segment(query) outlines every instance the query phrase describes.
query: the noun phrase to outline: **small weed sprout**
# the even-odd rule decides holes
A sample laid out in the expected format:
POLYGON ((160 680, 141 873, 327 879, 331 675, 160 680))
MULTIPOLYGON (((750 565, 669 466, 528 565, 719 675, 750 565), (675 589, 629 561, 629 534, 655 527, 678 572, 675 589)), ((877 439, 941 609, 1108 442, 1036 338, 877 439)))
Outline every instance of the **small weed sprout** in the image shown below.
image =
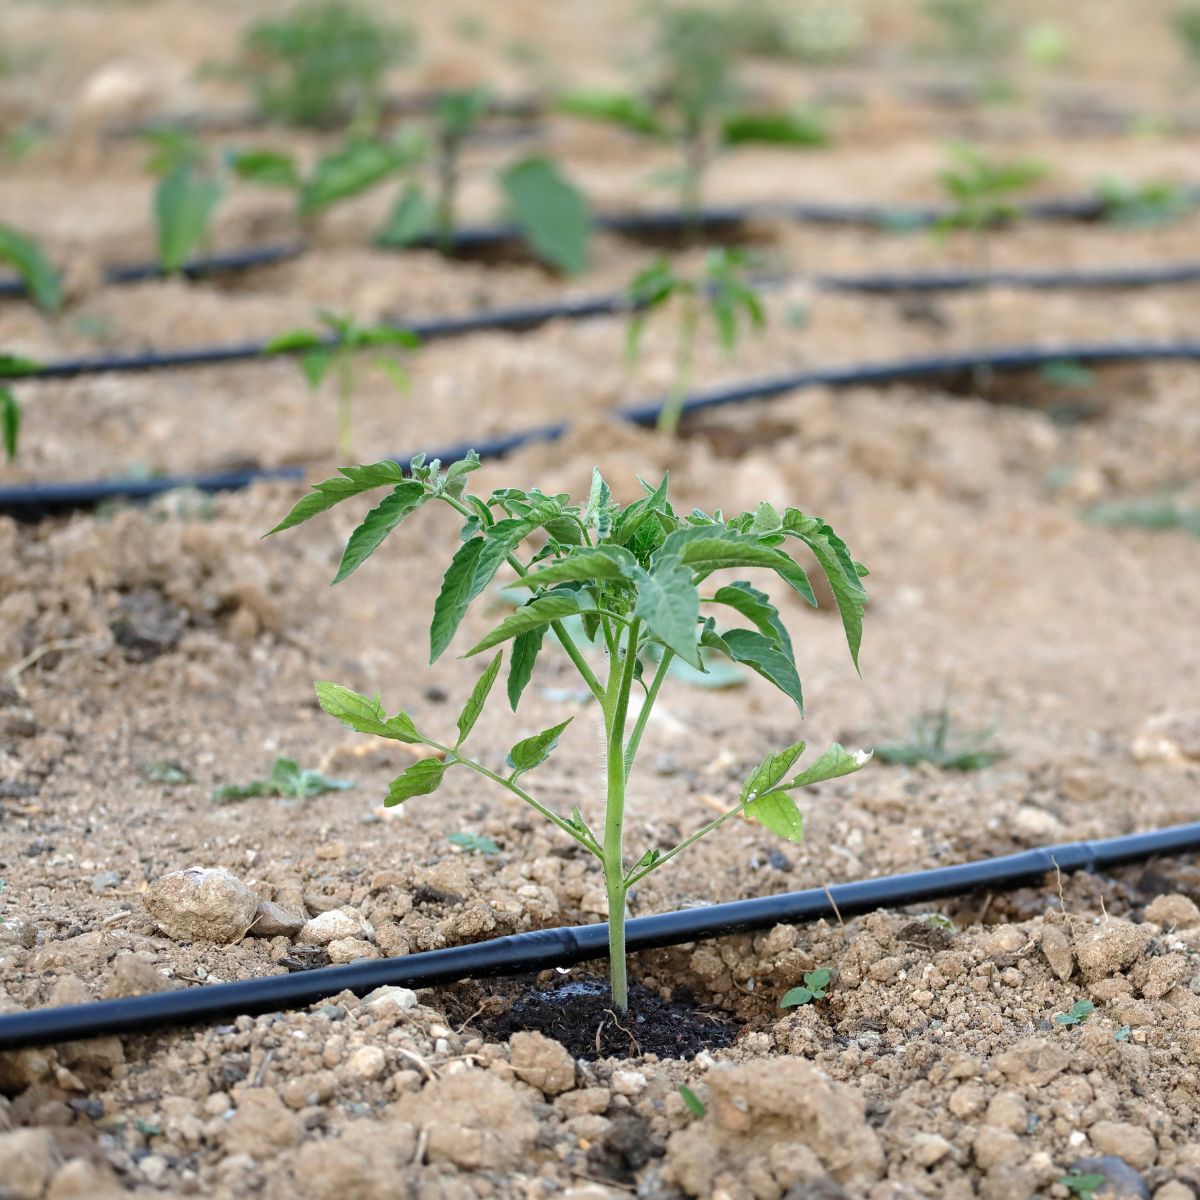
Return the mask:
POLYGON ((992 742, 994 728, 956 734, 952 729, 952 718, 948 703, 944 703, 939 709, 922 712, 914 721, 909 739, 904 742, 877 746, 874 753, 886 764, 911 765, 928 764, 944 770, 971 771, 984 769, 1005 757, 1005 751, 992 742))
POLYGON ((419 347, 419 338, 409 331, 393 327, 360 325, 351 317, 320 309, 318 316, 325 329, 299 329, 282 334, 266 344, 267 353, 298 353, 300 366, 306 380, 313 391, 318 390, 332 369, 337 382, 337 453, 347 459, 353 456, 352 420, 352 401, 356 388, 356 378, 360 356, 369 355, 370 365, 386 374, 399 391, 407 391, 408 379, 399 357, 399 351, 410 351, 419 347))
MULTIPOLYGON (((454 254, 458 240, 458 195, 462 172, 462 145, 488 111, 492 96, 487 88, 479 87, 445 93, 438 98, 432 117, 432 136, 415 157, 429 163, 433 175, 431 190, 417 179, 406 183, 377 239, 381 245, 403 247, 429 239, 446 257, 454 254)), ((589 236, 589 214, 586 200, 551 159, 533 154, 500 170, 497 180, 511 216, 535 254, 545 263, 564 274, 577 274, 586 267, 589 236)))
POLYGON ((756 331, 765 327, 765 313, 758 294, 749 276, 746 255, 736 250, 722 248, 707 252, 700 270, 693 276, 681 274, 667 260, 660 260, 636 274, 629 287, 628 298, 633 311, 626 342, 626 358, 631 364, 637 357, 642 333, 649 315, 676 299, 679 304, 679 323, 674 380, 658 420, 658 428, 667 434, 675 433, 691 382, 695 344, 702 315, 711 316, 722 348, 729 354, 736 348, 743 322, 756 331))
POLYGON ((354 573, 401 522, 430 501, 448 504, 465 522, 434 607, 430 636, 431 663, 447 650, 474 600, 486 592, 505 563, 530 598, 467 651, 466 658, 495 650, 458 717, 457 734, 443 741, 424 732, 404 710, 389 716, 380 700, 327 681, 315 685, 323 709, 354 730, 429 748, 435 755, 416 762, 391 782, 387 806, 437 791, 447 772, 462 767, 504 788, 600 861, 607 895, 612 998, 616 1008, 628 1008, 624 918, 630 889, 731 818, 749 818, 790 841, 802 838, 803 821, 792 792, 863 768, 871 754, 832 745, 806 769, 793 774, 805 742, 769 754, 750 772, 737 802, 670 848, 649 847, 632 861, 626 854, 624 830, 627 792, 647 723, 674 656, 699 669, 703 646, 757 671, 802 712, 803 699, 790 638, 767 594, 742 579, 719 585, 709 579, 719 571, 759 568, 773 572, 810 604, 816 603, 807 575, 785 548, 793 538, 810 549, 829 581, 856 666, 866 597, 861 578, 867 573, 825 521, 790 507, 781 513, 767 504, 730 518, 697 510, 680 516, 669 502, 667 478, 625 508, 617 504, 597 469, 586 504, 572 504, 569 496, 507 487, 479 496, 467 491, 468 476, 480 463, 474 452, 445 468, 418 455, 406 474, 393 460, 342 469, 339 476, 317 484, 271 532, 287 530, 350 498, 381 487, 387 493, 350 535, 334 584, 354 573), (593 831, 578 806, 565 816, 532 795, 524 780, 553 753, 572 716, 513 745, 505 772, 493 770, 467 752, 466 745, 504 666, 504 646, 511 643, 506 692, 515 712, 548 633, 559 641, 599 709, 604 738, 605 808, 602 826, 593 831), (607 670, 597 675, 563 621, 578 616, 589 635, 598 635, 607 651, 607 670), (748 625, 719 628, 717 616, 731 611, 748 625), (651 672, 646 651, 654 643, 662 650, 651 672), (643 693, 637 714, 630 703, 636 688, 643 693))
POLYGON ((685 1105, 694 1116, 702 1118, 707 1114, 707 1108, 692 1089, 686 1085, 680 1085, 678 1091, 685 1105))
POLYGON ((296 761, 281 756, 274 762, 269 778, 240 785, 228 785, 214 789, 211 796, 213 802, 228 803, 256 797, 273 796, 300 799, 308 799, 328 792, 347 790, 353 786, 353 782, 329 778, 315 769, 301 768, 296 761))
POLYGON ((494 855, 499 853, 499 847, 495 841, 489 837, 476 834, 470 831, 462 831, 449 834, 447 840, 458 848, 468 852, 474 852, 486 855, 494 855))
POLYGON ((12 388, 3 382, 5 377, 18 374, 22 375, 40 368, 40 364, 22 357, 0 354, 0 439, 3 443, 6 459, 11 462, 17 455, 22 417, 22 408, 12 388))
POLYGON ((1095 1012, 1095 1006, 1093 1002, 1085 999, 1076 1002, 1065 1012, 1056 1014, 1054 1018, 1055 1023, 1062 1026, 1073 1026, 1082 1024, 1095 1012))
POLYGON ((300 126, 331 128, 352 120, 358 127, 373 128, 379 117, 386 72, 410 58, 416 42, 408 27, 381 22, 364 6, 344 0, 307 0, 283 16, 256 22, 246 34, 242 58, 232 69, 232 74, 251 83, 260 112, 270 119, 300 126))
POLYGON ((57 312, 62 306, 63 298, 59 276, 46 254, 35 240, 6 225, 0 225, 0 261, 14 269, 24 285, 29 296, 39 308, 48 313, 57 312))
POLYGON ((1196 207, 1196 202, 1182 186, 1173 183, 1152 181, 1138 184, 1117 176, 1108 175, 1097 181, 1095 191, 1105 221, 1118 226, 1145 228, 1170 224, 1184 217, 1196 207))
POLYGON ((658 10, 654 46, 655 76, 648 100, 631 93, 590 88, 567 92, 559 98, 558 109, 571 115, 608 122, 637 133, 673 143, 679 151, 679 166, 654 178, 677 189, 689 236, 694 239, 699 232, 705 178, 712 161, 723 148, 744 144, 759 143, 798 147, 825 146, 829 139, 825 124, 811 111, 741 108, 742 88, 737 79, 737 58, 742 46, 739 40, 739 14, 708 7, 667 5, 658 10))
POLYGON ((781 1009, 806 1005, 816 1000, 825 999, 832 979, 832 971, 825 967, 811 971, 805 972, 803 976, 803 986, 794 987, 784 994, 780 1002, 781 1009))
POLYGON ((1157 532, 1162 531, 1181 530, 1200 538, 1200 506, 1187 504, 1172 494, 1158 497, 1116 500, 1094 505, 1085 510, 1084 515, 1087 521, 1116 528, 1131 528, 1157 532))
POLYGON ((1107 1176, 1099 1173, 1086 1173, 1073 1168, 1065 1175, 1059 1178, 1058 1182, 1081 1200, 1094 1200, 1097 1190, 1106 1185, 1109 1181, 1107 1176))

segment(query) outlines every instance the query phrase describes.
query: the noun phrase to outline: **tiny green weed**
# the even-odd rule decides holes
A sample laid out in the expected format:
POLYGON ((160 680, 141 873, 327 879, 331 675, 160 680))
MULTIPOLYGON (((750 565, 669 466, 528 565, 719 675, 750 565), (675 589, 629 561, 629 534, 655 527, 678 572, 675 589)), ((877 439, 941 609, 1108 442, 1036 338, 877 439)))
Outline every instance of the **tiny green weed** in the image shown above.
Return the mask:
POLYGON ((944 770, 973 771, 991 766, 1005 756, 1005 751, 991 742, 994 732, 992 728, 957 734, 953 729, 949 704, 943 704, 940 708, 923 712, 915 719, 908 741, 878 746, 875 753, 885 763, 900 765, 928 764, 944 770))
POLYGON ((619 505, 597 469, 585 504, 535 489, 502 488, 480 496, 466 490, 479 458, 473 453, 445 468, 418 455, 405 472, 392 460, 341 469, 339 476, 315 485, 270 533, 292 528, 355 496, 381 488, 387 492, 350 535, 334 584, 354 573, 404 520, 433 500, 452 508, 464 521, 434 607, 430 631, 430 663, 447 651, 475 599, 487 592, 505 564, 530 597, 471 647, 465 657, 494 651, 457 719, 457 734, 444 742, 420 729, 404 710, 389 716, 381 700, 324 680, 315 686, 324 711, 356 731, 428 747, 437 756, 420 759, 391 782, 386 805, 437 792, 446 774, 461 767, 502 787, 598 860, 607 893, 612 996, 615 1007, 628 1008, 624 921, 629 893, 638 883, 731 818, 749 818, 790 841, 802 838, 803 819, 791 793, 860 770, 872 756, 833 744, 804 771, 791 773, 806 746, 802 741, 767 755, 748 775, 739 798, 725 811, 667 849, 652 845, 632 861, 626 856, 624 826, 628 787, 647 723, 675 656, 702 670, 702 646, 758 672, 803 713, 803 698, 790 637, 768 595, 742 579, 715 587, 708 579, 719 570, 757 568, 773 572, 809 604, 817 602, 804 569, 784 548, 793 539, 808 547, 830 583, 853 663, 857 666, 866 596, 861 579, 867 573, 825 521, 790 507, 781 513, 768 504, 730 518, 696 509, 681 516, 670 503, 666 478, 628 506, 619 505), (505 771, 493 770, 465 749, 503 668, 504 646, 511 647, 506 692, 514 712, 530 680, 547 633, 558 640, 597 706, 603 731, 606 790, 603 824, 594 831, 578 806, 565 816, 527 791, 525 778, 552 755, 575 714, 513 744, 505 771), (601 638, 607 653, 606 679, 599 678, 564 622, 578 616, 589 636, 601 638), (717 627, 718 613, 739 615, 750 626, 717 627), (635 687, 644 693, 635 717, 630 702, 635 687), (646 652, 653 643, 660 649, 656 665, 646 652))
POLYGON ((784 994, 780 1002, 781 1009, 806 1005, 816 1000, 825 999, 832 979, 832 971, 826 968, 821 968, 803 973, 803 986, 794 987, 784 994))
POLYGON ((694 1116, 702 1118, 707 1114, 707 1108, 692 1089, 686 1085, 680 1085, 678 1091, 685 1105, 694 1116))
POLYGON ((143 763, 139 767, 140 772, 147 780, 172 787, 196 783, 195 779, 191 772, 177 762, 169 760, 160 760, 143 763))
POLYGON ((268 778, 239 785, 227 785, 214 789, 211 795, 212 800, 218 803, 228 803, 256 797, 274 796, 299 799, 311 798, 328 792, 347 790, 353 786, 352 782, 328 778, 317 770, 302 768, 293 760, 283 757, 276 759, 268 778))
POLYGON ((318 389, 332 370, 337 380, 337 453, 347 459, 353 455, 352 421, 351 407, 360 358, 368 357, 369 364, 386 375, 400 391, 407 391, 408 379, 398 353, 416 349, 420 343, 416 335, 407 330, 386 326, 361 326, 351 317, 320 310, 318 316, 324 328, 293 330, 278 336, 267 344, 266 353, 298 353, 301 370, 311 389, 318 389))
POLYGON ((1175 496, 1167 495, 1159 497, 1116 500, 1094 505, 1085 510, 1085 518, 1092 523, 1118 528, 1130 528, 1156 532, 1178 530, 1200 537, 1200 507, 1188 505, 1175 496))
POLYGON ((711 317, 722 348, 729 354, 735 349, 744 322, 750 329, 761 330, 766 322, 765 311, 749 275, 746 255, 734 249, 722 248, 709 251, 696 275, 682 275, 666 260, 661 260, 639 272, 629 285, 628 296, 633 311, 626 342, 626 357, 631 363, 637 357, 641 336, 649 315, 675 299, 679 301, 679 328, 677 340, 675 378, 658 420, 659 430, 674 434, 691 381, 695 344, 702 315, 711 317))
POLYGON ((486 855, 493 855, 499 853, 499 847, 495 841, 489 837, 468 831, 462 831, 449 834, 447 840, 457 847, 466 851, 480 853, 486 855))
POLYGON ((1109 174, 1095 183, 1095 193, 1100 203, 1103 219, 1114 225, 1145 228, 1162 226, 1179 220, 1195 209, 1197 203, 1182 186, 1164 181, 1137 183, 1109 174))
POLYGON ((1054 1018, 1055 1023, 1064 1026, 1073 1026, 1082 1024, 1095 1012, 1095 1006, 1092 1001, 1084 999, 1076 1002, 1065 1012, 1056 1014, 1054 1018))
POLYGON ((1085 1173, 1077 1169, 1073 1169, 1065 1175, 1059 1178, 1058 1182, 1081 1200, 1094 1200, 1097 1191, 1109 1182, 1107 1176, 1097 1173, 1085 1173))

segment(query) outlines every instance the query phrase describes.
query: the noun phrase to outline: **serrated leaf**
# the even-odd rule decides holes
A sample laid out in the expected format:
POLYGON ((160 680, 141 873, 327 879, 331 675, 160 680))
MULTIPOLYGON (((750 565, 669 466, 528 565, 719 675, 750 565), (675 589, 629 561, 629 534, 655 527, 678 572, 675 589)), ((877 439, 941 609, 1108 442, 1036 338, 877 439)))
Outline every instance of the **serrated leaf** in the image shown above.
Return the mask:
POLYGON ((569 719, 520 742, 513 746, 507 757, 507 763, 513 770, 513 778, 530 770, 544 762, 557 746, 560 737, 573 718, 569 719))
POLYGON ((392 781, 384 805, 391 808, 415 796, 430 794, 438 789, 448 765, 437 758, 426 758, 418 761, 410 766, 399 776, 392 781))
POLYGON ((202 173, 190 164, 184 164, 170 171, 160 182, 155 190, 154 207, 157 228, 159 259, 164 271, 171 273, 179 270, 207 235, 210 220, 222 193, 219 181, 202 173))
POLYGON ((435 662, 449 645, 463 618, 474 594, 472 590, 477 562, 484 546, 484 538, 476 536, 462 543, 457 550, 445 574, 435 605, 430 631, 430 663, 435 662))
POLYGON ((768 754, 748 777, 743 787, 741 798, 743 804, 749 803, 765 792, 776 786, 785 776, 795 762, 803 753, 806 747, 806 742, 800 741, 779 752, 768 754))
POLYGON ((7 226, 0 226, 0 260, 12 266, 21 278, 29 295, 38 307, 48 312, 54 312, 61 308, 63 300, 61 286, 57 272, 36 241, 7 226))
POLYGON ((766 594, 743 580, 718 588, 713 597, 714 601, 732 608, 753 623, 763 635, 772 638, 791 651, 790 637, 775 607, 766 594))
POLYGON ((359 526, 350 535, 337 572, 332 582, 336 584, 348 577, 367 559, 402 520, 424 502, 427 497, 423 484, 409 480, 401 484, 375 508, 370 511, 359 526))
POLYGON ((404 473, 398 464, 390 460, 384 460, 370 465, 340 468, 341 477, 335 477, 313 485, 313 490, 296 504, 283 521, 268 532, 268 536, 304 522, 350 497, 383 486, 404 483, 404 473))
POLYGON ((546 631, 545 627, 540 627, 520 635, 514 639, 510 657, 510 665, 507 686, 507 694, 512 710, 516 713, 520 698, 531 677, 537 657, 540 651, 546 631))
POLYGON ((590 225, 587 203, 582 193, 569 182, 553 162, 544 158, 530 158, 511 166, 502 173, 500 182, 515 220, 535 253, 544 262, 567 275, 578 274, 587 268, 590 225))
POLYGON ((858 657, 862 634, 862 621, 867 599, 866 591, 860 581, 859 565, 853 561, 845 544, 825 522, 790 508, 784 515, 783 530, 798 537, 807 544, 819 563, 828 580, 843 623, 843 627, 854 665, 858 668, 858 657))
POLYGON ((536 588, 564 582, 578 581, 618 582, 632 584, 637 561, 631 552, 622 547, 609 545, 574 550, 547 567, 530 573, 514 582, 515 586, 536 588))
POLYGON ((582 614, 594 610, 594 605, 589 596, 566 591, 554 591, 532 601, 519 609, 494 629, 480 642, 469 650, 464 657, 469 657, 531 630, 544 627, 565 617, 582 614))
POLYGON ((657 555, 652 570, 648 571, 638 566, 634 573, 638 584, 634 615, 644 621, 654 636, 691 666, 699 668, 701 664, 698 642, 699 594, 693 582, 691 569, 673 558, 662 559, 657 555))
POLYGON ((491 689, 500 670, 503 654, 501 650, 494 658, 477 681, 458 719, 459 738, 456 744, 456 749, 464 743, 481 714, 491 689))
POLYGON ((868 764, 873 756, 870 751, 861 750, 850 752, 837 743, 833 743, 810 767, 783 785, 789 789, 807 786, 830 779, 852 774, 868 764))
POLYGON ((785 645, 772 636, 745 629, 731 629, 720 635, 733 661, 748 666, 777 687, 793 701, 803 716, 803 700, 801 684, 792 655, 790 644, 785 645))
POLYGON ((353 730, 411 744, 423 743, 423 739, 407 713, 402 711, 389 718, 378 697, 371 698, 332 682, 319 681, 314 684, 320 706, 327 713, 353 730))

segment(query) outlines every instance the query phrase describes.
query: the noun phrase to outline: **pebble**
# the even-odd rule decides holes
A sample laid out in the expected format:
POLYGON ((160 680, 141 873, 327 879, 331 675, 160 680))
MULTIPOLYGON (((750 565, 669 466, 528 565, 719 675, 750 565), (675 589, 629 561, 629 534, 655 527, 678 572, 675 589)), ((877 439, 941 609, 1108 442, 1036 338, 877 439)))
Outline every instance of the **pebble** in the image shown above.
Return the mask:
POLYGON ((575 1083, 575 1063, 568 1051, 558 1042, 534 1031, 514 1033, 510 1041, 511 1064, 516 1077, 547 1095, 557 1095, 572 1089, 575 1083))
POLYGON ((629 1096, 637 1095, 644 1091, 647 1085, 646 1077, 641 1071, 622 1069, 613 1072, 610 1082, 611 1089, 615 1094, 629 1096))
POLYGON ((195 867, 165 875, 151 884, 144 897, 145 907, 162 930, 172 939, 185 941, 195 940, 226 944, 240 940, 254 921, 259 902, 258 895, 226 869, 195 867))
POLYGON ((418 1003, 416 993, 410 989, 394 986, 376 988, 364 998, 363 1005, 373 1013, 386 1013, 396 1009, 400 1010, 414 1008, 418 1003))
POLYGON ((1187 896, 1176 893, 1159 896, 1146 907, 1144 915, 1146 920, 1164 927, 1186 928, 1191 926, 1200 925, 1200 908, 1187 896))
POLYGON ((135 953, 127 951, 117 955, 113 962, 111 971, 102 994, 104 999, 116 999, 170 990, 179 986, 176 982, 165 977, 153 963, 135 953))
POLYGON ((342 940, 359 939, 374 932, 369 925, 354 909, 342 907, 328 910, 309 920, 303 925, 299 933, 299 939, 302 943, 310 945, 328 945, 333 942, 342 940))
POLYGON ((12 1132, 0 1134, 0 1178, 3 1182, 3 1194, 17 1200, 38 1200, 59 1165, 59 1157, 51 1134, 43 1129, 23 1129, 12 1132))
POLYGON ((1041 950, 1051 969, 1060 980, 1065 981, 1069 979, 1074 969, 1074 957, 1069 939, 1063 931, 1055 926, 1047 926, 1042 930, 1041 941, 1041 950))
POLYGON ((269 938, 278 936, 293 937, 301 931, 306 922, 304 917, 291 912, 277 904, 269 901, 259 901, 253 923, 248 931, 250 936, 269 938))
POLYGON ((1124 1122, 1103 1121, 1093 1124, 1088 1131, 1088 1137, 1093 1147, 1103 1156, 1115 1157, 1119 1154, 1119 1159, 1138 1169, 1150 1168, 1156 1160, 1158 1153, 1157 1143, 1153 1134, 1144 1126, 1124 1122))
POLYGON ((927 1169, 933 1166, 951 1152, 951 1144, 944 1138, 935 1134, 916 1134, 910 1144, 909 1155, 912 1161, 922 1167, 927 1169))
POLYGON ((327 946, 330 962, 337 964, 343 964, 368 959, 377 959, 383 956, 378 947, 367 941, 357 938, 344 938, 331 941, 327 946))
POLYGON ((380 1047, 371 1045, 359 1048, 350 1055, 345 1064, 345 1070, 352 1075, 367 1080, 376 1080, 384 1074, 387 1066, 386 1054, 380 1047))
POLYGON ((1170 1180, 1154 1192, 1154 1200, 1195 1200, 1195 1194, 1191 1188, 1179 1180, 1170 1180))
POLYGON ((108 871, 93 875, 90 879, 90 886, 93 894, 100 894, 109 889, 118 887, 121 882, 121 876, 115 871, 108 871))
POLYGON ((0 921, 0 946, 17 946, 30 950, 35 945, 37 933, 36 927, 29 921, 19 916, 8 916, 0 921))

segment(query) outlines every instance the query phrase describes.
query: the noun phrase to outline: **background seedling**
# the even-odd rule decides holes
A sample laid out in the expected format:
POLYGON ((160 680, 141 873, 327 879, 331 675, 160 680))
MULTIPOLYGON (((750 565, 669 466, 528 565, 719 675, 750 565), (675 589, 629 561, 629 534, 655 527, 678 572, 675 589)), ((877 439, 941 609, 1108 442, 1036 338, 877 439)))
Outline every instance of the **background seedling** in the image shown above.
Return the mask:
POLYGON ((915 765, 926 763, 942 769, 964 771, 979 770, 992 765, 1005 756, 1005 751, 992 742, 993 728, 963 733, 953 731, 949 705, 944 703, 939 709, 922 712, 914 721, 909 739, 904 742, 877 746, 875 752, 882 761, 890 764, 915 765))
POLYGON ((408 381, 398 351, 417 349, 420 338, 406 330, 385 326, 361 326, 351 317, 322 310, 317 314, 325 329, 291 331, 274 338, 266 347, 267 353, 299 353, 300 367, 310 387, 317 391, 332 369, 337 380, 337 453, 346 458, 353 456, 352 419, 351 408, 360 356, 369 355, 369 364, 385 373, 400 391, 407 391, 408 381))
POLYGON ((307 0, 282 17, 260 21, 251 26, 245 37, 242 57, 231 72, 252 84, 258 108, 268 118, 292 125, 331 128, 350 120, 359 128, 372 128, 378 120, 387 70, 410 58, 416 42, 408 27, 380 20, 364 6, 344 0, 307 0))
POLYGON ((1186 60, 1190 73, 1194 76, 1200 73, 1200 3, 1191 2, 1181 5, 1171 16, 1171 26, 1186 60))
MULTIPOLYGON (((385 246, 408 246, 430 237, 442 254, 452 255, 457 245, 457 199, 462 170, 461 158, 463 143, 488 110, 491 96, 487 88, 475 88, 443 94, 438 100, 432 118, 432 138, 421 155, 429 165, 434 179, 430 190, 420 180, 412 180, 404 187, 377 241, 385 246)), ((590 217, 585 199, 551 159, 534 155, 513 163, 499 173, 498 182, 513 220, 536 255, 547 264, 567 275, 579 273, 586 267, 590 217)))
POLYGON ((22 409, 12 388, 2 382, 6 376, 38 369, 40 364, 22 357, 7 355, 0 355, 0 435, 2 439, 7 460, 12 461, 17 455, 22 415, 22 409))
POLYGON ((45 312, 56 312, 61 308, 63 300, 58 274, 36 241, 8 226, 0 225, 0 261, 12 267, 21 279, 31 299, 45 312))
POLYGON ((1095 184, 1096 194, 1102 205, 1104 220, 1116 225, 1140 227, 1153 227, 1176 222, 1195 208, 1195 202, 1181 186, 1166 182, 1150 182, 1138 184, 1116 176, 1106 176, 1095 184))
POLYGON ((825 64, 844 61, 854 56, 862 47, 866 28, 861 12, 850 2, 829 3, 819 0, 797 3, 793 0, 749 0, 738 5, 738 11, 732 24, 742 50, 749 55, 793 59, 801 62, 825 64))
POLYGON ((695 344, 702 316, 708 314, 715 326, 720 344, 728 354, 734 351, 744 322, 756 331, 765 327, 765 312, 749 274, 746 256, 739 251, 723 248, 708 252, 696 275, 683 275, 668 260, 661 260, 635 275, 627 292, 633 311, 626 343, 626 358, 631 362, 636 359, 643 330, 649 315, 675 299, 680 306, 674 382, 658 419, 658 429, 671 434, 676 430, 684 400, 690 387, 695 344))
POLYGON ((829 581, 856 666, 866 600, 861 567, 826 522, 791 507, 781 513, 767 504, 728 519, 719 512, 678 515, 668 499, 667 479, 627 507, 619 506, 597 470, 586 504, 572 504, 569 496, 506 487, 481 497, 467 492, 468 476, 480 465, 474 453, 444 469, 418 455, 406 473, 393 461, 342 469, 339 476, 316 485, 271 533, 291 528, 351 497, 382 487, 388 492, 349 537, 334 583, 350 576, 403 520, 432 500, 447 504, 465 520, 434 608, 430 634, 432 663, 447 650, 474 599, 486 592, 505 563, 531 597, 467 651, 467 657, 496 650, 458 717, 457 736, 442 742, 421 730, 404 710, 389 716, 381 701, 327 681, 315 685, 323 709, 356 731, 428 747, 438 756, 418 760, 391 783, 386 805, 436 792, 447 772, 460 766, 505 788, 599 860, 606 887, 613 1004, 628 1007, 624 915, 629 889, 733 817, 749 818, 788 840, 800 840, 804 825, 792 792, 857 771, 871 756, 833 745, 805 770, 792 772, 806 745, 801 741, 768 756, 751 772, 736 803, 671 848, 650 847, 632 861, 626 856, 624 824, 628 787, 646 725, 675 655, 699 668, 702 645, 752 669, 776 686, 802 713, 802 693, 790 637, 768 595, 741 579, 719 585, 709 579, 718 572, 755 568, 773 572, 812 605, 816 601, 804 569, 783 549, 794 539, 809 547, 829 581), (504 644, 511 643, 506 692, 515 712, 548 633, 558 639, 598 706, 603 730, 606 791, 603 825, 595 832, 578 807, 564 817, 525 789, 525 777, 550 758, 572 716, 513 745, 506 772, 493 771, 464 749, 503 668, 504 644), (573 615, 602 637, 608 652, 606 679, 599 678, 562 622, 573 615), (748 624, 718 629, 717 617, 731 610, 748 624), (652 673, 646 668, 646 648, 657 642, 662 654, 652 673), (633 689, 645 692, 639 712, 630 714, 633 689))
POLYGON ((1112 501, 1092 506, 1085 511, 1086 518, 1094 523, 1118 527, 1136 528, 1150 531, 1183 530, 1200 538, 1200 507, 1190 506, 1173 495, 1155 498, 1112 501))
POLYGON ((447 840, 454 845, 469 852, 476 852, 488 855, 499 854, 499 847, 493 839, 483 835, 479 835, 469 831, 463 831, 450 834, 447 840))
POLYGON ((558 107, 569 114, 611 123, 634 132, 674 143, 679 153, 678 167, 655 178, 676 188, 691 238, 698 234, 705 178, 713 158, 724 148, 741 144, 762 143, 796 147, 824 146, 829 140, 825 125, 813 112, 742 107, 743 91, 736 77, 737 58, 741 48, 738 13, 708 7, 665 5, 656 11, 654 80, 647 99, 632 93, 598 89, 575 90, 560 96, 558 107))
POLYGON ((163 270, 168 273, 178 272, 197 249, 207 241, 213 215, 224 193, 224 186, 218 169, 210 162, 206 147, 192 136, 172 131, 158 131, 146 136, 153 148, 146 169, 160 178, 154 192, 153 203, 159 260, 163 270))
POLYGON ((1057 1181, 1081 1200, 1093 1200, 1098 1189, 1106 1185, 1109 1181, 1107 1176, 1099 1173, 1086 1173, 1073 1169, 1057 1181))
POLYGON ((264 796, 275 796, 301 799, 310 798, 332 791, 346 790, 353 786, 353 782, 328 778, 317 770, 301 768, 294 760, 282 757, 275 760, 269 778, 240 785, 228 785, 214 789, 211 799, 219 803, 223 803, 264 796))
MULTIPOLYGON (((963 61, 988 68, 994 77, 1014 48, 1018 31, 1004 12, 1004 6, 991 0, 923 0, 925 13, 938 30, 938 39, 933 47, 934 52, 953 61, 963 61)), ((985 85, 993 94, 1005 90, 995 77, 985 85)))
POLYGON ((1074 1003, 1068 1011, 1056 1014, 1054 1018, 1055 1023, 1064 1026, 1072 1026, 1084 1023, 1095 1012, 1095 1006, 1092 1001, 1084 999, 1074 1003))
POLYGON ((786 1008, 806 1005, 815 1000, 825 999, 832 977, 832 972, 824 967, 811 971, 805 972, 803 976, 803 986, 798 986, 785 993, 780 1002, 780 1008, 786 1008))
POLYGON ((140 764, 139 769, 142 775, 148 780, 172 787, 195 783, 195 779, 191 772, 177 762, 169 760, 160 760, 140 764))

